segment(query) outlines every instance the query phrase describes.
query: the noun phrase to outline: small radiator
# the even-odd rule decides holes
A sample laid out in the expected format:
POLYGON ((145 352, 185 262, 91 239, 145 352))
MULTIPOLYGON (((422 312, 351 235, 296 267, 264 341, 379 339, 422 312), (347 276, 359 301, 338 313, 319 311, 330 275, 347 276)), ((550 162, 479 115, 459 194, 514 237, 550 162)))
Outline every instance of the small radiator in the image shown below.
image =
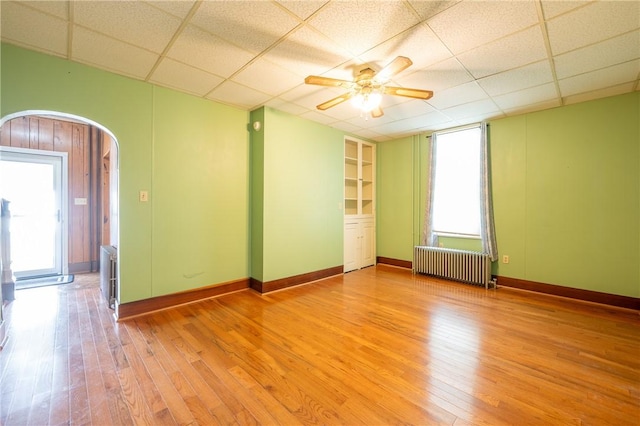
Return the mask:
POLYGON ((115 247, 111 246, 101 246, 100 265, 100 283, 101 291, 111 309, 115 309, 117 282, 117 252, 115 247))
POLYGON ((483 285, 487 289, 491 280, 491 261, 488 255, 483 253, 470 251, 424 246, 415 246, 414 251, 413 268, 413 272, 440 277, 477 285, 483 285))

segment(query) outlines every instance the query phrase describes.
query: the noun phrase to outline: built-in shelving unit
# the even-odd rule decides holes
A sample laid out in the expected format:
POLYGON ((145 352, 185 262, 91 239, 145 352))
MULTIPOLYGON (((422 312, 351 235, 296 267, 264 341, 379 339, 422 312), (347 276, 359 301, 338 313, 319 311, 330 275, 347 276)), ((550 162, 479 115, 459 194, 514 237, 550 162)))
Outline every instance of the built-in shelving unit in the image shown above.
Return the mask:
POLYGON ((375 145, 352 138, 345 138, 344 175, 345 253, 344 268, 345 272, 375 264, 375 145))

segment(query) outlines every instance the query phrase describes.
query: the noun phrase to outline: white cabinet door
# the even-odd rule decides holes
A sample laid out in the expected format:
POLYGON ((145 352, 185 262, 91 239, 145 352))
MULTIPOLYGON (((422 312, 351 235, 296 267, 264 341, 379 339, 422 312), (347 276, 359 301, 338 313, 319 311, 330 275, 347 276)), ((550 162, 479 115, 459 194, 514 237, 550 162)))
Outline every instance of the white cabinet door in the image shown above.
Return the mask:
POLYGON ((358 258, 359 228, 359 224, 351 222, 349 223, 345 223, 344 234, 344 272, 348 272, 359 268, 358 263, 358 258))
POLYGON ((367 221, 361 223, 360 239, 362 248, 361 253, 361 261, 360 268, 373 265, 375 264, 375 226, 373 221, 367 221))

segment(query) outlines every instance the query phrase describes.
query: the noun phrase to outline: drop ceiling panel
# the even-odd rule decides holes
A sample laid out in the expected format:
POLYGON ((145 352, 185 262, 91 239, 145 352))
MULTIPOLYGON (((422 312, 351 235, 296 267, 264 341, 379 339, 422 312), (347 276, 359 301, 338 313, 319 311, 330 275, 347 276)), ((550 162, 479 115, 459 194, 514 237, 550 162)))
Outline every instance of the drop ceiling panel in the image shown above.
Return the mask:
POLYGON ((119 1, 113 2, 93 1, 74 2, 74 23, 118 40, 141 47, 156 53, 161 53, 180 25, 179 19, 153 7, 146 3, 138 1, 119 1))
POLYGON ((276 96, 293 88, 303 82, 304 77, 293 73, 270 62, 260 57, 233 77, 233 81, 271 95, 276 96))
POLYGON ((435 64, 451 57, 451 53, 428 26, 424 25, 418 25, 410 29, 366 52, 359 56, 366 62, 378 62, 387 63, 399 56, 404 56, 408 57, 412 60, 413 64, 410 68, 404 71, 403 74, 435 64))
POLYGON ((547 24, 550 43, 553 54, 556 55, 601 41, 640 28, 640 1, 597 1, 551 20, 547 24))
POLYGON ((404 73, 394 80, 404 87, 408 87, 431 90, 436 94, 448 88, 454 87, 474 80, 468 72, 460 63, 456 58, 451 58, 421 70, 416 71, 410 74, 412 68, 409 68, 407 74, 404 73))
POLYGON ((254 56, 250 53, 228 42, 193 25, 188 25, 175 41, 168 53, 167 56, 174 59, 198 68, 213 74, 227 78, 236 72, 252 60, 254 56))
POLYGON ((461 53, 481 45, 498 39, 538 23, 537 11, 534 2, 506 1, 464 1, 453 6, 429 20, 428 24, 449 49, 455 54, 461 53))
POLYGON ((517 91, 536 86, 553 81, 553 76, 550 64, 548 60, 543 60, 538 62, 487 77, 478 80, 478 84, 491 96, 495 96, 503 94, 517 91))
POLYGON ((28 1, 28 7, 39 10, 46 13, 63 19, 67 19, 69 15, 69 7, 68 2, 64 1, 28 1))
POLYGON ((408 0, 411 6, 418 14, 422 20, 428 19, 449 8, 459 2, 461 0, 441 1, 408 0))
POLYGON ((165 57, 160 63, 153 73, 149 81, 167 87, 199 96, 204 96, 219 84, 223 82, 223 78, 189 66, 165 57))
POLYGON ((67 56, 67 25, 65 21, 55 17, 23 5, 11 2, 2 2, 1 25, 1 33, 3 41, 8 41, 32 49, 59 56, 67 56), (29 26, 24 24, 29 22, 29 26))
POLYGON ((351 57, 348 52, 326 37, 309 26, 304 26, 297 29, 293 32, 284 40, 266 53, 264 58, 282 67, 293 70, 300 75, 318 75, 323 74, 338 65, 349 61, 351 57))
POLYGON ((476 101, 467 103, 442 110, 442 113, 451 118, 457 121, 463 120, 466 118, 474 117, 479 115, 486 116, 499 115, 500 111, 497 105, 490 99, 486 98, 476 101))
POLYGON ((300 23, 294 16, 275 3, 263 1, 240 2, 234 1, 207 1, 202 3, 191 22, 205 30, 222 38, 242 48, 254 53, 262 52, 300 23))
POLYGON ((546 58, 547 56, 545 45, 539 25, 500 39, 459 55, 458 57, 463 66, 476 78, 480 78, 536 62, 546 58), (487 58, 491 59, 489 62, 487 58))
POLYGON ((531 104, 537 104, 553 100, 558 100, 558 94, 554 83, 549 83, 538 86, 536 86, 521 90, 493 97, 494 102, 503 110, 507 111, 525 107, 531 104))
POLYGON ((560 79, 603 68, 640 58, 640 29, 632 32, 598 43, 557 56, 554 59, 557 75, 560 79))
POLYGON ((147 1, 145 0, 148 4, 156 8, 164 11, 180 19, 184 19, 188 14, 196 3, 195 0, 187 0, 173 1, 159 0, 147 1))
MULTIPOLYGON (((565 97, 564 100, 565 105, 576 104, 574 103, 584 102, 611 96, 621 95, 627 93, 633 92, 636 84, 635 82, 631 82, 605 88, 606 89, 594 90, 570 96, 565 97)), ((640 90, 638 86, 635 90, 640 90)))
POLYGON ((572 10, 586 5, 593 0, 587 0, 583 1, 577 0, 541 0, 541 3, 545 19, 548 20, 558 16, 572 10))
POLYGON ((72 48, 73 60, 94 66, 120 74, 139 79, 144 80, 153 67, 159 56, 144 49, 116 40, 95 32, 79 27, 75 27, 72 48))
POLYGON ((255 90, 231 81, 225 81, 206 96, 209 99, 233 106, 243 109, 251 110, 256 108, 263 104, 271 98, 269 95, 255 90))
POLYGON ((309 21, 311 25, 345 48, 354 55, 358 55, 374 47, 411 27, 419 22, 418 18, 403 2, 383 1, 349 1, 347 2, 331 2, 309 21))
POLYGON ((277 0, 280 4, 300 18, 304 20, 311 16, 315 12, 328 2, 327 0, 323 0, 317 1, 313 0, 297 1, 277 0))
POLYGON ((561 90, 562 96, 568 96, 600 89, 604 89, 626 83, 632 82, 637 79, 640 72, 640 60, 636 60, 594 71, 568 78, 559 80, 559 85, 561 90))

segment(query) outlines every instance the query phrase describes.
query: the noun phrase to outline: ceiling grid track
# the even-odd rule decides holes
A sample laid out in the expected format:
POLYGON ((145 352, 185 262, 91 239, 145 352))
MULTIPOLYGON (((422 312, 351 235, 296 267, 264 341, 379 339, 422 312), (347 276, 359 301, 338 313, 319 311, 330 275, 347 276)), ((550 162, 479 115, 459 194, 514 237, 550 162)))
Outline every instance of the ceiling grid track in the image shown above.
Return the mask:
POLYGON ((171 39, 167 44, 160 55, 158 59, 153 66, 147 75, 144 81, 148 82, 168 53, 171 48, 182 33, 193 17, 201 5, 203 0, 196 0, 186 16, 183 20, 171 39))
POLYGON ((547 53, 547 57, 550 67, 554 84, 557 97, 561 105, 565 105, 565 101, 562 96, 559 84, 554 60, 545 19, 544 14, 542 7, 541 0, 535 2, 538 17, 539 19, 539 23, 544 41, 544 45, 547 53))

